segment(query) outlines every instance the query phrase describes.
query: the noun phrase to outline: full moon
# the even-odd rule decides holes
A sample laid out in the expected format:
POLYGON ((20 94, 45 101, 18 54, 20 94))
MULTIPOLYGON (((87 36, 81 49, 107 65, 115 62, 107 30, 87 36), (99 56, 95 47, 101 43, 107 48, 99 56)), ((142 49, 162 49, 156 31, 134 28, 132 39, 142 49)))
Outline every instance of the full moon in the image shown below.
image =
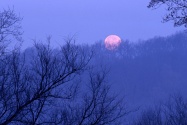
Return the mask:
POLYGON ((105 47, 109 50, 113 50, 118 49, 116 48, 120 45, 121 41, 120 37, 116 35, 110 35, 108 36, 107 36, 104 42, 105 42, 105 47))

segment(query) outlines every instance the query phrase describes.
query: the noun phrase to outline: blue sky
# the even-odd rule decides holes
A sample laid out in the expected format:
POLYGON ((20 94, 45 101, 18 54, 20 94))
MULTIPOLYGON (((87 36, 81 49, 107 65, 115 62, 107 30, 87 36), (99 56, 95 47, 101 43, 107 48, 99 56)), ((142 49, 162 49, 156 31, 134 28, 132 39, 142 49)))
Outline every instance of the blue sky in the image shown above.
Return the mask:
POLYGON ((22 24, 24 32, 23 37, 25 41, 24 46, 28 46, 32 45, 32 39, 45 40, 46 36, 51 35, 55 44, 61 44, 62 39, 65 37, 74 35, 78 43, 87 43, 91 44, 97 41, 106 39, 106 35, 115 34, 126 40, 127 39, 131 41, 135 42, 139 40, 145 40, 151 38, 155 36, 166 36, 182 30, 184 28, 174 28, 172 22, 166 23, 162 23, 162 18, 166 12, 163 7, 156 10, 148 9, 147 6, 150 0, 84 0, 0 0, 0 8, 14 7, 16 13, 20 14, 23 18, 22 24))

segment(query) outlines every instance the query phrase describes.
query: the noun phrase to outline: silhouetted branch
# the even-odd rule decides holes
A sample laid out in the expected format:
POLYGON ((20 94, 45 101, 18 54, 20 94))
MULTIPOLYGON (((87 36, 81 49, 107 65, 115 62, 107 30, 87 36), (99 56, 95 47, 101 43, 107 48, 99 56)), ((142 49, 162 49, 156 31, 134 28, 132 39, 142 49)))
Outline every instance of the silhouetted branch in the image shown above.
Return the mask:
POLYGON ((151 0, 148 6, 150 8, 156 8, 163 4, 167 6, 167 10, 168 12, 164 18, 163 21, 166 22, 170 21, 174 21, 174 26, 180 26, 185 25, 183 26, 187 27, 187 1, 185 0, 151 0))
MULTIPOLYGON (((56 98, 67 99, 72 98, 75 93, 76 89, 76 83, 68 88, 69 92, 65 94, 65 91, 59 91, 60 89, 65 87, 64 84, 72 81, 75 76, 79 75, 79 73, 85 70, 87 65, 91 58, 92 52, 85 54, 80 46, 76 46, 69 41, 63 46, 62 46, 60 51, 55 51, 51 49, 50 44, 35 44, 35 48, 31 56, 33 58, 28 58, 29 55, 27 55, 27 61, 25 55, 16 50, 11 53, 13 54, 7 55, 6 60, 2 61, 0 65, 1 70, 0 75, 0 120, 0 124, 20 123, 27 124, 39 124, 43 122, 47 119, 48 110, 52 104, 50 102, 56 98), (43 118, 47 118, 44 121, 43 118)), ((47 40, 50 41, 50 39, 47 40)))
POLYGON ((62 107, 61 112, 58 112, 55 116, 55 120, 50 120, 54 122, 55 124, 74 125, 96 125, 100 124, 105 125, 120 124, 120 122, 124 123, 123 122, 122 118, 126 116, 129 112, 127 112, 126 107, 126 105, 124 104, 122 99, 117 96, 113 95, 110 91, 110 88, 108 84, 107 86, 106 77, 107 73, 104 71, 98 72, 100 71, 96 72, 97 73, 91 72, 89 74, 89 81, 88 85, 84 90, 88 91, 86 92, 82 92, 83 95, 78 100, 68 104, 66 102, 62 107), (56 117, 58 116, 57 114, 61 114, 60 117, 56 117), (60 122, 59 123, 55 122, 56 121, 60 122))

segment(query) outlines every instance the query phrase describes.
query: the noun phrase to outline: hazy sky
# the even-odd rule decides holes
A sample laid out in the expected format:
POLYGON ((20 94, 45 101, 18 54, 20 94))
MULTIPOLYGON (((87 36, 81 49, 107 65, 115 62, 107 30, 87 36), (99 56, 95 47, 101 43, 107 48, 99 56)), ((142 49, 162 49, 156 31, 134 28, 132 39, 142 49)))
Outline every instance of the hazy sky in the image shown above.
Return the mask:
POLYGON ((15 11, 20 14, 23 18, 22 24, 24 32, 24 36, 25 44, 29 45, 33 42, 30 40, 34 38, 44 40, 46 36, 51 35, 56 43, 60 44, 61 40, 65 37, 75 35, 77 42, 84 43, 93 43, 100 40, 104 40, 107 35, 114 34, 119 35, 123 39, 127 39, 134 42, 140 39, 144 40, 156 36, 166 36, 182 30, 184 28, 174 28, 172 23, 162 23, 162 18, 165 13, 165 9, 160 9, 154 10, 146 8, 150 0, 0 0, 0 8, 14 7, 15 11))

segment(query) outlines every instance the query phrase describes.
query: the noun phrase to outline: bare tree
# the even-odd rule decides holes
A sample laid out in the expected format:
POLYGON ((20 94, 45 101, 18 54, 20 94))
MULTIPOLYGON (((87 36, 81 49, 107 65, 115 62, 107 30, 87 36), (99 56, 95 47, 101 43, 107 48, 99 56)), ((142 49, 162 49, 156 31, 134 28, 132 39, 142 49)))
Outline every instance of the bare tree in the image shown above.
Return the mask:
POLYGON ((112 94, 110 90, 110 86, 108 84, 107 86, 106 77, 107 73, 104 71, 97 72, 90 72, 89 75, 89 81, 86 87, 83 88, 84 92, 82 92, 82 97, 78 99, 79 100, 68 104, 67 103, 63 105, 63 108, 56 113, 53 114, 51 118, 53 122, 49 122, 52 123, 56 124, 73 125, 103 125, 124 124, 124 117, 129 113, 126 109, 126 105, 124 104, 123 99, 122 99, 117 96, 112 94), (87 90, 87 92, 84 91, 87 90))
POLYGON ((20 26, 22 19, 21 17, 16 15, 13 9, 8 9, 0 11, 0 54, 2 54, 5 50, 5 49, 7 46, 8 45, 14 40, 14 41, 16 44, 15 40, 16 41, 22 42, 22 38, 21 36, 23 32, 21 30, 21 24, 20 26))
POLYGON ((162 114, 163 113, 161 109, 161 107, 156 107, 153 109, 154 108, 146 109, 146 111, 143 111, 139 119, 132 124, 136 125, 163 125, 163 121, 162 114))
POLYGON ((183 97, 180 95, 173 95, 175 96, 171 96, 169 100, 164 106, 163 113, 164 111, 165 117, 165 124, 170 125, 186 125, 187 123, 187 101, 185 101, 183 97))
POLYGON ((0 74, 0 124, 4 125, 13 123, 18 124, 41 124, 48 118, 47 116, 50 112, 49 107, 53 104, 50 102, 54 101, 54 98, 59 98, 64 99, 71 98, 73 92, 69 91, 65 96, 64 92, 58 90, 61 88, 67 83, 84 70, 91 58, 92 54, 84 51, 83 48, 74 44, 70 41, 67 41, 65 45, 61 47, 60 51, 54 51, 49 45, 41 44, 35 44, 35 48, 32 52, 30 57, 22 55, 19 50, 12 51, 12 54, 6 56, 6 60, 0 62, 1 69, 0 74))
POLYGON ((167 6, 167 10, 168 12, 164 18, 163 21, 166 22, 170 21, 174 21, 174 26, 180 26, 185 25, 183 26, 187 27, 187 1, 185 0, 151 0, 148 6, 150 8, 156 8, 163 4, 167 6))
POLYGON ((187 123, 187 103, 181 95, 172 95, 174 96, 170 96, 169 100, 161 105, 160 104, 159 108, 151 109, 149 109, 143 112, 140 117, 134 124, 137 125, 186 125, 187 123))

